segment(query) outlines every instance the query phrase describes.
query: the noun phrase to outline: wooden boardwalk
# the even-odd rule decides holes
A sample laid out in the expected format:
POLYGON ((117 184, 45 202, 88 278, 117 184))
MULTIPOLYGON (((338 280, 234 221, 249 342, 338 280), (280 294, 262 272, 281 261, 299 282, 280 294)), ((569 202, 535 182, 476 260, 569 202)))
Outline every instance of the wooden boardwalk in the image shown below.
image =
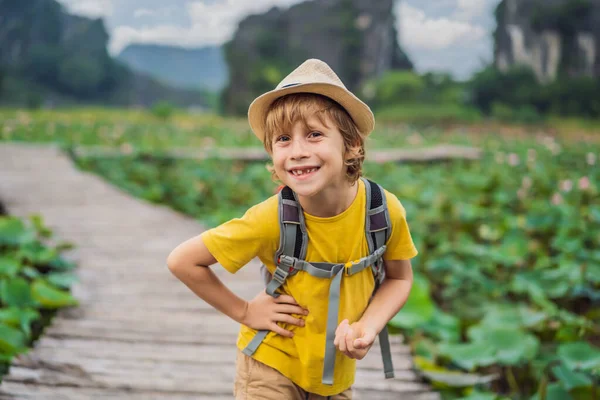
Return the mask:
MULTIPOLYGON (((166 257, 178 243, 201 232, 203 227, 195 220, 163 206, 154 205, 132 197, 95 175, 79 171, 68 157, 53 147, 32 145, 0 144, 0 199, 10 214, 25 217, 33 213, 40 213, 58 240, 71 240, 77 247, 66 256, 77 263, 79 280, 73 291, 81 306, 61 311, 28 355, 16 359, 0 387, 0 399, 130 399, 135 400, 166 399, 180 400, 203 399, 232 399, 237 324, 216 312, 171 275, 166 266, 166 257)), ((377 345, 365 360, 359 362, 354 399, 438 400, 439 396, 417 380, 412 370, 409 349, 396 340, 393 349, 397 378, 384 380, 377 345)), ((217 266, 214 271, 239 295, 250 300, 261 288, 257 262, 253 263, 234 276, 217 266)))

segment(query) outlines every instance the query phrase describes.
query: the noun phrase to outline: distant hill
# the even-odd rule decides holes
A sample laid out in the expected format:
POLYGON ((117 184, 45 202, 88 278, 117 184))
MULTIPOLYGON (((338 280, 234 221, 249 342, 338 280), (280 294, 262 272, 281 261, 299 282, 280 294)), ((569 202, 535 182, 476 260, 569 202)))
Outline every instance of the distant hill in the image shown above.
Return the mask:
POLYGON ((69 14, 57 0, 0 0, 0 104, 17 106, 28 105, 49 106, 71 104, 89 104, 123 106, 149 106, 158 101, 165 100, 179 106, 208 106, 207 99, 201 91, 171 87, 143 73, 134 71, 109 55, 106 48, 109 38, 102 19, 92 19, 69 14))
POLYGON ((174 86, 185 88, 200 88, 218 92, 226 85, 228 77, 228 68, 224 58, 223 52, 220 46, 213 46, 190 49, 172 46, 158 45, 133 44, 127 47, 116 57, 135 70, 149 74, 157 79, 174 86))

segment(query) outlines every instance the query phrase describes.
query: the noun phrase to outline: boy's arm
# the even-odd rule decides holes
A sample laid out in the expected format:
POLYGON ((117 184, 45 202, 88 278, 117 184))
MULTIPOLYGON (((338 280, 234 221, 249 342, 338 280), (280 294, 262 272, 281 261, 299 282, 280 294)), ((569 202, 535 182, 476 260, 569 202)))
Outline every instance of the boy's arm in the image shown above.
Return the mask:
POLYGON ((167 259, 167 266, 171 272, 199 297, 221 312, 225 314, 239 323, 242 323, 246 307, 246 301, 242 299, 229 290, 214 273, 209 267, 217 262, 208 249, 199 235, 179 244, 169 255, 167 259))
POLYGON ((336 332, 336 345, 341 352, 352 358, 361 359, 365 356, 376 337, 386 325, 399 311, 407 300, 413 283, 413 274, 410 260, 385 260, 386 278, 379 288, 359 321, 351 325, 345 319, 339 326, 336 332))
POLYGON ((360 320, 364 325, 370 327, 378 333, 383 329, 386 325, 399 311, 406 302, 410 293, 412 287, 413 277, 413 272, 410 260, 385 260, 386 276, 360 320))
POLYGON ((306 311, 299 306, 291 296, 282 295, 275 299, 263 292, 250 302, 240 298, 225 286, 209 267, 217 262, 215 258, 209 251, 200 236, 196 236, 180 244, 168 255, 167 262, 169 270, 191 290, 199 297, 218 310, 238 322, 255 329, 268 329, 284 336, 291 337, 293 333, 280 327, 276 322, 285 322, 300 326, 304 326, 304 321, 291 316, 292 313, 306 315, 306 311))

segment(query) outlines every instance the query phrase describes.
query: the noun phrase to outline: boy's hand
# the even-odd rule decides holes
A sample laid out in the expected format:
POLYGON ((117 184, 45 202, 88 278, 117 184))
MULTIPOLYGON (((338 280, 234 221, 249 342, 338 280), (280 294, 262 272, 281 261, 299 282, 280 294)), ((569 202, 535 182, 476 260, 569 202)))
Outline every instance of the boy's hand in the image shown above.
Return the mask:
POLYGON ((287 337, 293 337, 293 332, 282 328, 276 322, 283 322, 299 326, 304 326, 304 320, 292 316, 291 314, 308 315, 308 311, 299 306, 292 296, 282 295, 276 298, 268 295, 264 289, 254 299, 247 303, 244 315, 241 322, 248 327, 258 330, 270 330, 280 335, 287 337))
POLYGON ((336 331, 336 335, 334 340, 334 344, 340 352, 351 358, 360 360, 363 359, 370 349, 378 333, 358 322, 356 322, 350 325, 347 319, 346 319, 341 322, 336 331))

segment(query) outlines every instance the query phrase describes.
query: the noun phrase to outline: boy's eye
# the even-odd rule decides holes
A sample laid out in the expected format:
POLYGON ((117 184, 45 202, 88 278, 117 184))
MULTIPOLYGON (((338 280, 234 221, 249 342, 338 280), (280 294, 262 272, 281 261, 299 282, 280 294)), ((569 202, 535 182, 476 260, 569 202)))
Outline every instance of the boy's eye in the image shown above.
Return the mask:
POLYGON ((289 140, 289 137, 285 135, 282 135, 276 138, 276 142, 285 141, 289 140))
POLYGON ((317 131, 314 131, 310 133, 309 136, 322 136, 322 133, 321 133, 317 131))

